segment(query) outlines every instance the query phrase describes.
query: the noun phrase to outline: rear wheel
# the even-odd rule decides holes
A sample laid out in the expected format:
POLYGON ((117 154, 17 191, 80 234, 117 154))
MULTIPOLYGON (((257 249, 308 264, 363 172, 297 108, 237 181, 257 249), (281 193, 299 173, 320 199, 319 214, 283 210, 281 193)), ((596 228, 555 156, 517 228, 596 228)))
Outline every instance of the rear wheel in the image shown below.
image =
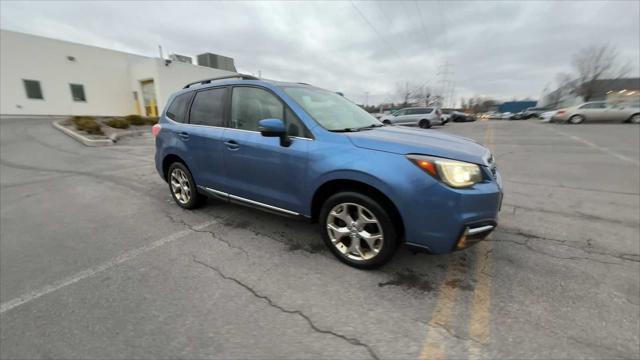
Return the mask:
POLYGON ((170 191, 175 202, 184 209, 193 209, 199 206, 202 201, 202 195, 198 194, 194 180, 188 168, 183 164, 179 162, 175 162, 169 167, 168 176, 168 180, 170 191))
POLYGON ((383 123, 387 125, 391 125, 391 122, 388 120, 384 120, 383 123))
POLYGON ((431 124, 429 120, 423 119, 421 120, 420 120, 418 124, 420 128, 431 128, 431 124))
POLYGON ((330 197, 323 205, 320 215, 320 221, 322 228, 322 235, 326 245, 339 260, 353 267, 365 269, 375 268, 387 263, 396 251, 398 242, 396 229, 387 211, 375 200, 365 195, 354 192, 341 192, 330 197))
POLYGON ((639 114, 635 114, 630 117, 629 122, 633 123, 634 124, 640 124, 640 112, 639 114))
POLYGON ((569 123, 572 124, 579 124, 583 122, 584 122, 585 119, 584 116, 580 115, 574 115, 569 118, 569 123))

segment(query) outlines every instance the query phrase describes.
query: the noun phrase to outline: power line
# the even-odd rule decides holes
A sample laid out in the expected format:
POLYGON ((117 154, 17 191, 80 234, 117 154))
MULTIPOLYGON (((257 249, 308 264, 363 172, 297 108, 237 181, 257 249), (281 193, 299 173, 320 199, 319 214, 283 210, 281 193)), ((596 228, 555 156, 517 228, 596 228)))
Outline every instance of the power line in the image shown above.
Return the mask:
POLYGON ((428 35, 427 29, 424 21, 423 16, 417 1, 415 0, 414 0, 414 4, 417 10, 420 20, 424 34, 425 34, 425 38, 430 49, 432 46, 430 39, 428 35))
POLYGON ((366 23, 377 35, 392 51, 393 53, 397 55, 398 54, 394 47, 387 41, 369 21, 365 16, 355 4, 352 0, 351 4, 353 7, 366 23))

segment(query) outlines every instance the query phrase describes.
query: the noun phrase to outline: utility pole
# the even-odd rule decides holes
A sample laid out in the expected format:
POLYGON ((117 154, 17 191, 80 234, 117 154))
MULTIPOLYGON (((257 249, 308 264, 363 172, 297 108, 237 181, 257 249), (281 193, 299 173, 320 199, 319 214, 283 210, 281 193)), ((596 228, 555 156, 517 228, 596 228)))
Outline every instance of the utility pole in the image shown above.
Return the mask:
POLYGON ((437 74, 438 78, 438 82, 440 85, 438 104, 441 107, 445 107, 450 99, 453 86, 453 80, 452 80, 454 72, 452 71, 453 66, 447 59, 441 66, 440 64, 437 74))
POLYGON ((158 45, 160 59, 164 59, 162 46, 160 45, 158 45))
POLYGON ((365 92, 365 104, 363 105, 368 106, 368 104, 369 92, 365 92))

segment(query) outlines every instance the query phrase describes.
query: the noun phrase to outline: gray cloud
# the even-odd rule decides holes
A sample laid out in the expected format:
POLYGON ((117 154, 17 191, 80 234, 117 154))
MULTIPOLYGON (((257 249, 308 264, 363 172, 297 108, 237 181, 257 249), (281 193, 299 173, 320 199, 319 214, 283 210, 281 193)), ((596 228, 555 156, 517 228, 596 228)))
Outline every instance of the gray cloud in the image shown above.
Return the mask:
POLYGON ((584 46, 609 42, 616 45, 623 56, 634 65, 633 75, 640 73, 640 1, 601 2, 505 2, 466 1, 390 2, 158 2, 23 2, 1 1, 0 16, 2 28, 153 56, 157 55, 159 43, 168 51, 190 55, 210 51, 233 57, 240 71, 255 73, 260 69, 266 78, 306 82, 330 89, 343 91, 355 101, 364 101, 365 92, 369 92, 369 103, 396 100, 395 85, 407 81, 439 88, 438 67, 447 59, 452 65, 457 96, 485 95, 505 99, 529 97, 537 98, 544 87, 553 82, 556 73, 570 70, 571 55, 584 46))

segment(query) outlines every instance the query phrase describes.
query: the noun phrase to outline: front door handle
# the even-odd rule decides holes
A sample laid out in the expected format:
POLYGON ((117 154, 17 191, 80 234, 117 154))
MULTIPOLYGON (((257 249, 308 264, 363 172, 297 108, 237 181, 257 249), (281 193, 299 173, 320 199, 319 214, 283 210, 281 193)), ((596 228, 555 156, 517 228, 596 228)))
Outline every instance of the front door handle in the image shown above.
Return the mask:
POLYGON ((188 140, 189 138, 189 134, 186 132, 183 131, 178 133, 178 137, 183 140, 188 140))
POLYGON ((239 148, 239 144, 234 140, 226 140, 224 144, 226 145, 229 150, 236 150, 239 148))

